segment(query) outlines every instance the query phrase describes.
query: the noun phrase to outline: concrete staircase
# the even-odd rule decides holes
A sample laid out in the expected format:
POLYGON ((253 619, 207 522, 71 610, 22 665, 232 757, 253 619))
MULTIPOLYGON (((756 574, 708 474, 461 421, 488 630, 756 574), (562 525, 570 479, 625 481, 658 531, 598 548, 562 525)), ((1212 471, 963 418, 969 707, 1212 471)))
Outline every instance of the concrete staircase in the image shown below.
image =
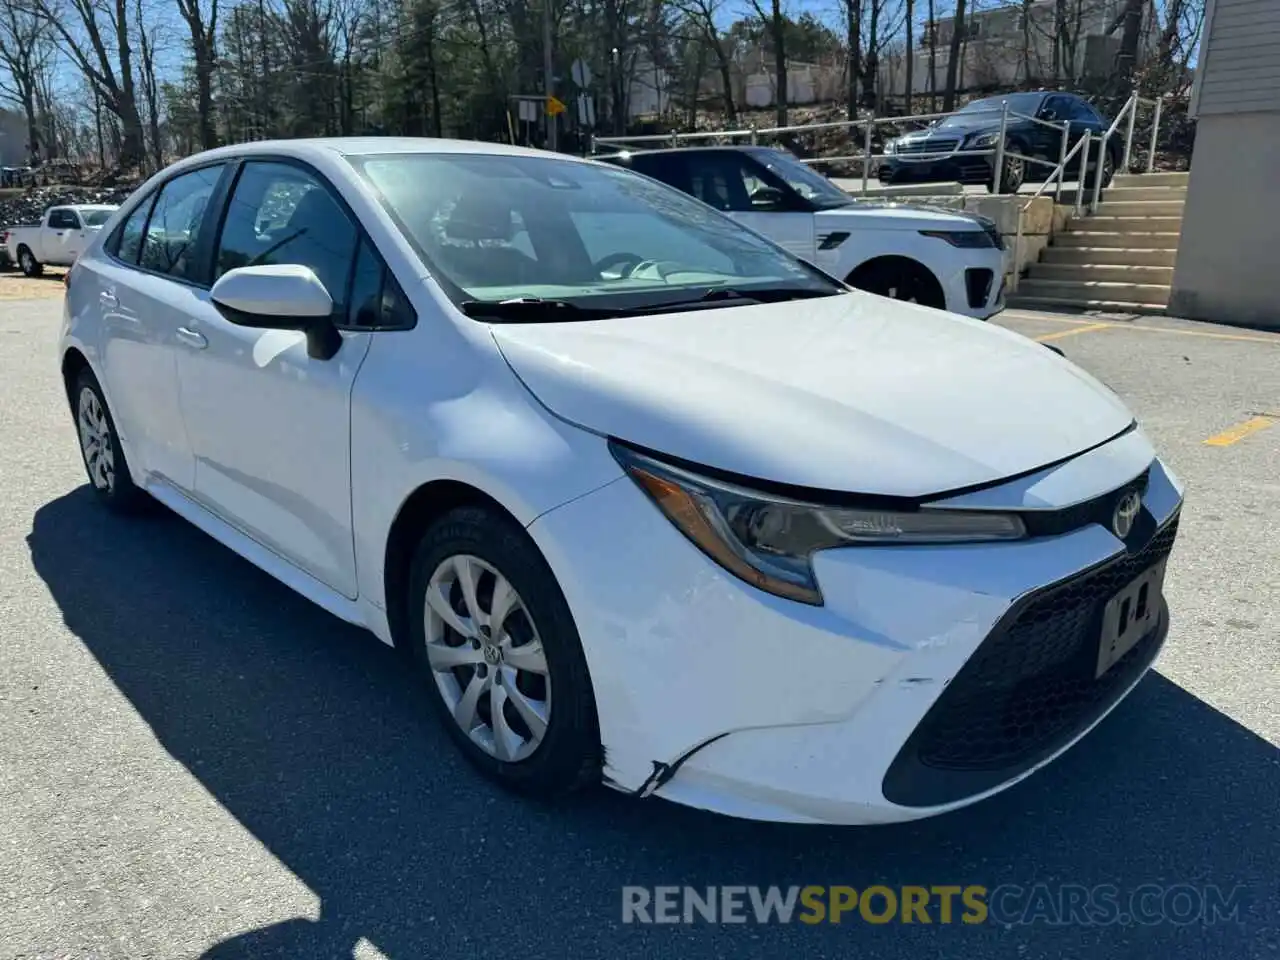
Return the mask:
MULTIPOLYGON (((1111 187, 1103 191, 1096 214, 1071 219, 1019 282, 1017 292, 1008 305, 1044 309, 1090 309, 1114 312, 1162 313, 1168 305, 1189 173, 1117 174, 1111 187)), ((1074 203, 1074 196, 1064 192, 1061 203, 1074 203)))

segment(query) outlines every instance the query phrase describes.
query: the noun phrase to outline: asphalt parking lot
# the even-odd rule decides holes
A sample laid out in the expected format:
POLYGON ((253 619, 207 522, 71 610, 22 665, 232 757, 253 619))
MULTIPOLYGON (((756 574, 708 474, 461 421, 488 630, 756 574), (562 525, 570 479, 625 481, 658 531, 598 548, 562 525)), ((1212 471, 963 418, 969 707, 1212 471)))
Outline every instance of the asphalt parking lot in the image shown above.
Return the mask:
POLYGON ((795 828, 734 821, 600 791, 554 806, 533 805, 493 791, 460 760, 391 649, 337 622, 173 516, 118 520, 96 506, 86 485, 56 372, 57 299, 0 303, 0 958, 646 957, 679 960, 726 957, 1027 958, 1277 958, 1280 945, 1280 470, 1280 336, 1160 319, 1069 317, 1007 312, 997 322, 1057 346, 1124 396, 1190 490, 1167 586, 1175 622, 1159 667, 1103 725, 1056 764, 996 799, 933 821, 876 829, 795 828), (1148 884, 1241 891, 1236 919, 1212 923, 868 923, 853 914, 840 924, 643 925, 620 922, 623 885, 1020 885, 1136 887, 1148 884))

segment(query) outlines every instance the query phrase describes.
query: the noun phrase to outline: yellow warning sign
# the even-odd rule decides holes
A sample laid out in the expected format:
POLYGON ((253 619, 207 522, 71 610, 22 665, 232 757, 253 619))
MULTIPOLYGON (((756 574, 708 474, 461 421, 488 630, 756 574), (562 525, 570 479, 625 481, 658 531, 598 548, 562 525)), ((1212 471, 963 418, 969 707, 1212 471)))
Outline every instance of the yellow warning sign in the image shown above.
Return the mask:
POLYGON ((553 117, 565 112, 567 108, 564 103, 555 97, 549 95, 546 99, 546 113, 553 117))

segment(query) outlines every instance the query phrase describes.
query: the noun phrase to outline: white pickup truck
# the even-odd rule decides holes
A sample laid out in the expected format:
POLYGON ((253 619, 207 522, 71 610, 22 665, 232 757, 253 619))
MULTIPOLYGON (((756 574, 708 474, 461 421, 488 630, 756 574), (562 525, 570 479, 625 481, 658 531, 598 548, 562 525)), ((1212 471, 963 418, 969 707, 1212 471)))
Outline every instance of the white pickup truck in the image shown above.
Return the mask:
POLYGON ((70 266, 117 209, 117 205, 94 204, 58 205, 48 208, 39 224, 12 226, 5 231, 5 247, 10 261, 17 264, 26 276, 41 275, 44 265, 70 266))

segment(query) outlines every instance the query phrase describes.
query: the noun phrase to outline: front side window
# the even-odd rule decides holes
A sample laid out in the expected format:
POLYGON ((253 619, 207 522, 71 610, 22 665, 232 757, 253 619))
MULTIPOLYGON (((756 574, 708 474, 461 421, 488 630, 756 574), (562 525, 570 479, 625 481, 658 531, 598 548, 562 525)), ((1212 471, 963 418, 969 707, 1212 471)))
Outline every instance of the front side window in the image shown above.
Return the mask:
POLYGON ((222 172, 222 166, 210 166, 179 175, 162 187, 147 225, 139 263, 144 268, 176 278, 199 282, 194 257, 196 242, 203 223, 208 202, 222 172))
POLYGON ((768 151, 759 157, 767 170, 783 181, 804 198, 822 209, 831 209, 850 205, 854 202, 851 197, 826 178, 795 158, 779 151, 768 151))
POLYGON ((731 302, 840 294, 845 289, 775 246, 678 191, 625 169, 563 159, 520 156, 421 153, 347 158, 375 192, 442 287, 459 305, 517 300, 553 301, 602 313, 650 312, 710 295, 731 302))
POLYGON ((79 229, 79 222, 74 212, 64 209, 59 209, 51 212, 49 216, 49 224, 50 228, 58 230, 75 229, 79 229))
POLYGON ((297 166, 275 162, 248 162, 244 166, 232 192, 217 249, 215 277, 235 268, 258 265, 296 264, 310 267, 328 291, 338 313, 344 312, 348 276, 356 254, 358 229, 329 189, 311 173, 297 166))
POLYGON ((83 211, 83 220, 85 225, 91 227, 100 227, 106 224, 114 213, 114 209, 93 209, 83 211))

